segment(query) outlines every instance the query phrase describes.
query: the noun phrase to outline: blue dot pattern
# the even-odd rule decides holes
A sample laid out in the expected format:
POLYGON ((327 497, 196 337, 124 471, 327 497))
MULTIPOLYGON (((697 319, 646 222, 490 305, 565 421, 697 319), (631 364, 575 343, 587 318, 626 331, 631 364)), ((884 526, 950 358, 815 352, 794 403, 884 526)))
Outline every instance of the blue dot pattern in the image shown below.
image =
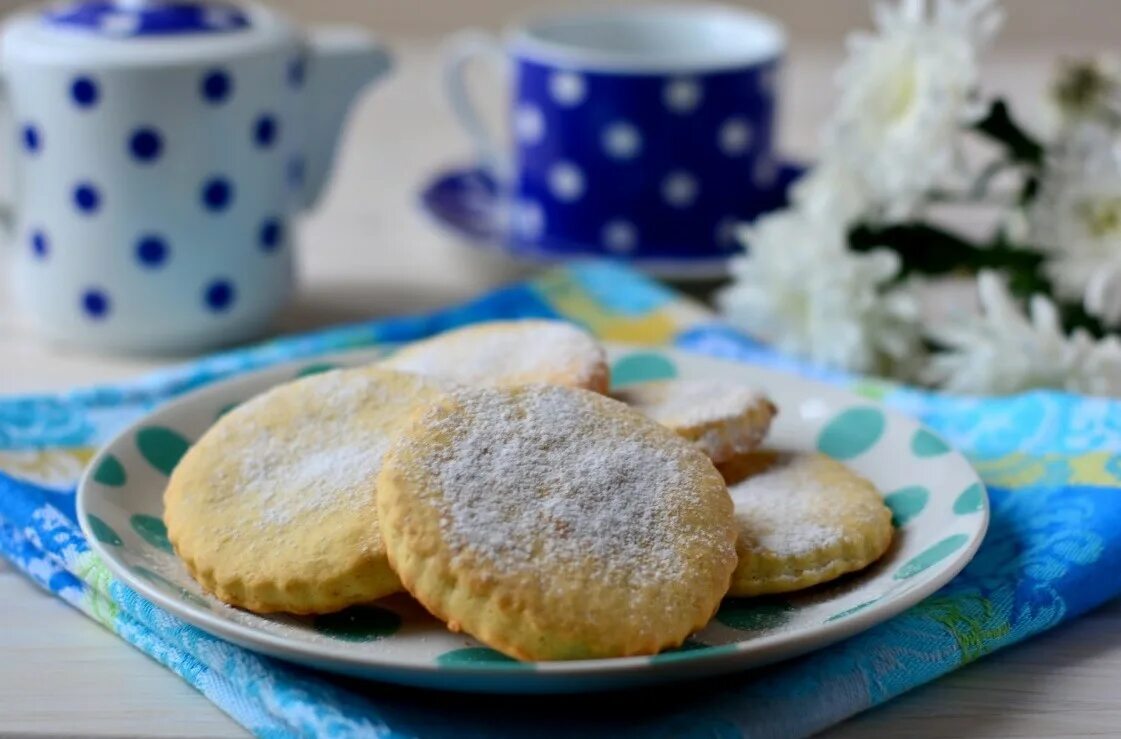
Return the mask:
POLYGON ((201 92, 204 99, 209 102, 215 104, 224 102, 230 95, 232 90, 232 81, 228 73, 222 70, 213 70, 204 75, 201 85, 201 92))
POLYGON ((680 79, 677 75, 559 72, 555 66, 526 59, 518 61, 514 94, 517 174, 513 183, 513 237, 515 248, 552 255, 600 253, 672 259, 719 258, 736 248, 732 227, 782 203, 784 193, 777 162, 773 160, 774 98, 771 81, 776 62, 767 61, 751 67, 707 72, 680 79))
POLYGON ((38 130, 36 126, 32 124, 26 124, 23 128, 22 135, 24 147, 28 152, 33 154, 38 153, 41 147, 41 138, 38 130))
MULTIPOLYGON (((149 163, 159 160, 165 149, 163 136, 156 127, 144 125, 134 129, 127 138, 127 152, 136 162, 149 163)), ((145 269, 157 269, 166 264, 171 252, 166 238, 155 234, 145 234, 135 244, 135 257, 139 266, 145 269)), ((233 184, 226 177, 214 176, 204 182, 201 194, 204 207, 212 211, 223 211, 231 205, 234 193, 233 184)), ((218 313, 228 311, 234 303, 237 295, 234 284, 229 279, 215 279, 205 286, 203 297, 206 309, 218 313)), ((225 70, 213 69, 203 76, 200 86, 202 97, 209 103, 222 103, 231 97, 233 85, 230 75, 225 70)), ((105 320, 111 312, 112 302, 108 292, 101 287, 91 286, 81 291, 79 304, 83 314, 93 320, 105 320)), ((83 75, 73 79, 69 90, 72 101, 81 108, 93 108, 99 103, 101 93, 98 83, 91 77, 83 75)), ((72 193, 73 203, 80 212, 87 215, 97 213, 102 205, 102 193, 92 181, 81 181, 74 186, 72 193)), ((279 122, 273 114, 264 113, 253 122, 252 141, 261 148, 271 148, 279 139, 279 122)), ((259 244, 263 252, 275 252, 284 242, 284 225, 279 217, 268 217, 259 228, 259 244)), ((34 154, 42 150, 42 134, 36 125, 27 122, 21 129, 22 144, 27 152, 34 154)), ((46 233, 38 229, 29 233, 29 245, 32 256, 41 261, 52 251, 46 233)), ((305 164, 301 156, 295 155, 287 164, 286 177, 293 186, 303 185, 305 164)), ((305 60, 297 57, 288 66, 288 82, 293 88, 302 86, 305 75, 305 60)))
POLYGON ((224 211, 229 205, 233 196, 232 185, 223 177, 214 177, 204 183, 202 191, 202 200, 205 207, 211 211, 224 211))
POLYGON ((97 85, 92 78, 86 76, 82 76, 75 79, 72 83, 70 92, 72 98, 77 105, 82 108, 90 108, 97 104, 99 96, 99 90, 97 85))
POLYGON ((287 72, 288 84, 294 89, 298 89, 302 87, 306 76, 306 63, 304 57, 298 57, 290 61, 287 72))
POLYGON ((257 119, 254 125, 253 136, 254 141, 259 147, 266 148, 271 147, 276 139, 278 126, 274 117, 265 113, 257 119))
POLYGON ((305 164, 304 160, 301 156, 297 155, 288 162, 286 170, 286 176, 289 186, 295 189, 302 187, 305 179, 305 164))
POLYGON ((90 288, 83 293, 81 302, 83 310, 87 316, 96 320, 100 320, 106 318, 110 309, 110 303, 108 295, 102 290, 98 288, 90 288))
POLYGON ((32 254, 39 259, 45 259, 49 250, 49 244, 46 235, 41 230, 37 230, 31 233, 30 243, 32 254))
POLYGON ((147 235, 140 239, 136 247, 136 256, 141 265, 147 268, 157 268, 163 265, 167 260, 169 250, 166 242, 162 237, 154 235, 147 235))
POLYGON ((211 310, 215 312, 222 312, 228 310, 234 301, 235 295, 235 291, 233 286, 228 280, 220 279, 212 282, 207 286, 204 295, 205 304, 211 310))
POLYGON ((93 214, 99 209, 101 201, 99 190, 91 183, 85 182, 77 185, 74 190, 73 196, 75 205, 83 214, 93 214))
POLYGON ((268 218, 262 225, 260 231, 259 238, 262 249, 267 252, 271 252, 275 251, 282 241, 283 233, 283 228, 278 218, 268 218))
POLYGON ((141 162, 151 162, 157 159, 160 155, 163 147, 162 138, 156 130, 150 127, 143 127, 135 130, 129 138, 129 148, 133 157, 141 162))

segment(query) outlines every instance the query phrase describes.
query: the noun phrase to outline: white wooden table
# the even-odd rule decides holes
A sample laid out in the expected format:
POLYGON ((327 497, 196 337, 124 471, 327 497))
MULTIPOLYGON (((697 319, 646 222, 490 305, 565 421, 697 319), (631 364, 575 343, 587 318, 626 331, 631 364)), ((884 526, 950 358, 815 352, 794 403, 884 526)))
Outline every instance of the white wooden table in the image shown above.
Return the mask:
MULTIPOLYGON (((438 90, 436 56, 431 42, 400 41, 399 67, 393 79, 363 100, 354 114, 335 181, 322 207, 301 226, 303 290, 298 302, 279 325, 282 332, 431 308, 468 297, 519 274, 519 269, 461 246, 429 225, 415 207, 417 189, 431 171, 449 163, 466 161, 470 152, 451 122, 438 90)), ((176 736, 189 737, 243 736, 243 730, 177 677, 28 582, 0 561, 0 735, 176 736)), ((832 730, 834 737, 945 737, 1121 736, 1121 602, 1115 602, 1063 629, 973 665, 832 730)), ((127 377, 162 364, 157 361, 88 356, 42 345, 12 308, 7 288, 0 288, 0 393, 55 389, 127 377)), ((808 154, 814 151, 815 129, 829 102, 828 83, 840 50, 795 49, 787 76, 782 134, 788 150, 808 154)), ((988 84, 1028 103, 1046 78, 1047 55, 1029 50, 1003 50, 992 62, 988 84)))

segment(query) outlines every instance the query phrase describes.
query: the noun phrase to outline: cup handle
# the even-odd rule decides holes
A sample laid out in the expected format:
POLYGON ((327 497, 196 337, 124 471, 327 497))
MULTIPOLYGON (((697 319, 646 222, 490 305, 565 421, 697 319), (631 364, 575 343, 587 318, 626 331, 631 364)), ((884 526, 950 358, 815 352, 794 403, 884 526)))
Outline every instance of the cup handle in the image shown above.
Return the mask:
POLYGON ((465 74, 469 65, 477 59, 484 59, 506 71, 509 63, 505 51, 497 39, 490 34, 479 30, 468 30, 453 35, 447 43, 443 55, 443 79, 446 93, 455 115, 475 146, 480 163, 500 184, 508 182, 512 171, 512 164, 506 147, 502 146, 484 122, 467 89, 465 74))

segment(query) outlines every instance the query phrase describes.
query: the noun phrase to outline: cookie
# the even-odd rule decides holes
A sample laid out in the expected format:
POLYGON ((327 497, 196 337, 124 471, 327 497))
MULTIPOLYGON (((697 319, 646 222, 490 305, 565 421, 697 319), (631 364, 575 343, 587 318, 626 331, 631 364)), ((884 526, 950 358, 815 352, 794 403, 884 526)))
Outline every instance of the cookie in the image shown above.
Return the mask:
POLYGON ((560 321, 534 319, 481 323, 443 333, 407 346, 381 363, 387 368, 444 378, 467 385, 514 385, 538 382, 586 389, 602 393, 608 391, 609 371, 604 351, 592 336, 572 324, 560 321))
POLYGON ((800 590, 864 568, 881 557, 891 544, 893 533, 891 513, 872 484, 840 463, 820 454, 786 454, 759 452, 742 457, 732 479, 743 478, 729 485, 739 532, 737 547, 739 559, 728 594, 735 596, 751 596, 800 590))
POLYGON ((614 397, 694 443, 718 465, 729 462, 738 456, 756 449, 766 435, 777 410, 770 400, 751 387, 734 383, 710 380, 663 380, 631 384, 612 392, 614 397))
POLYGON ((378 482, 377 507, 390 561, 407 590, 454 631, 464 631, 505 654, 524 660, 586 659, 648 654, 681 644, 685 637, 708 622, 726 591, 736 560, 732 504, 722 479, 706 456, 692 444, 616 401, 587 391, 544 384, 505 388, 460 388, 416 416, 387 452, 378 482))
POLYGON ((173 547, 197 582, 223 601, 256 612, 327 613, 398 591, 401 585, 389 566, 376 517, 374 487, 385 448, 411 412, 440 393, 432 380, 372 367, 324 372, 273 388, 228 412, 193 445, 172 473, 165 495, 165 520, 173 547))

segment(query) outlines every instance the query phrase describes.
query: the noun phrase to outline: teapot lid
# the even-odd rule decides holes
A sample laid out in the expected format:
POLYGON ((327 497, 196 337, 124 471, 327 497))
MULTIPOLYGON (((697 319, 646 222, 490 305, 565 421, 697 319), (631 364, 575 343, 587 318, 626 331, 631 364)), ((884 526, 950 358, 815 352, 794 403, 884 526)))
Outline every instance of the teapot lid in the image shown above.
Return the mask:
POLYGON ((228 0, 73 0, 38 12, 30 11, 15 15, 4 26, 0 46, 0 64, 39 63, 152 65, 247 54, 256 50, 297 43, 301 35, 286 17, 256 2, 237 4, 228 0))
POLYGON ((250 17, 241 7, 217 0, 78 0, 59 7, 49 8, 43 12, 42 19, 46 24, 97 35, 119 38, 165 36, 176 36, 239 32, 250 27, 250 17))

